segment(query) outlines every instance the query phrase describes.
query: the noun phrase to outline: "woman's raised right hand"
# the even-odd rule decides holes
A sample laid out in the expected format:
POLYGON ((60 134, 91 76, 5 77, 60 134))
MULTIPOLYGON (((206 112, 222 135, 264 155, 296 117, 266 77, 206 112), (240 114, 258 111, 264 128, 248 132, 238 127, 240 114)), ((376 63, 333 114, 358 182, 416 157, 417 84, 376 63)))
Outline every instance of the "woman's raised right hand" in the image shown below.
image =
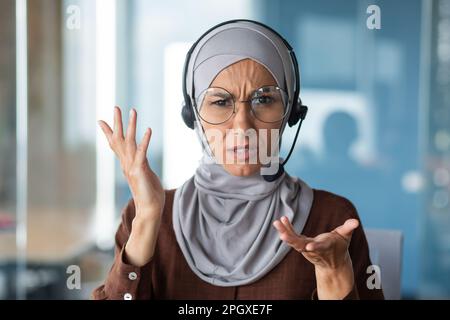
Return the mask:
POLYGON ((135 109, 131 109, 125 138, 123 134, 122 117, 120 108, 116 106, 114 109, 114 131, 105 121, 99 120, 98 122, 108 141, 111 148, 117 156, 120 162, 121 167, 130 188, 136 209, 136 218, 139 214, 144 221, 152 221, 157 222, 160 220, 165 201, 165 194, 159 179, 157 175, 150 168, 146 155, 152 132, 150 128, 147 128, 140 144, 136 145, 136 131, 137 113, 135 109))
POLYGON ((125 258, 127 262, 139 267, 144 265, 150 261, 154 253, 156 242, 158 236, 160 223, 165 201, 165 194, 159 179, 157 175, 151 170, 146 155, 151 135, 151 129, 148 127, 141 142, 138 146, 135 139, 136 131, 136 125, 137 113, 133 108, 130 112, 129 121, 125 137, 123 136, 122 117, 120 107, 115 107, 114 112, 114 132, 106 122, 100 120, 99 124, 105 134, 111 148, 119 159, 122 170, 126 178, 131 191, 135 206, 135 216, 132 223, 132 229, 125 247, 125 258))

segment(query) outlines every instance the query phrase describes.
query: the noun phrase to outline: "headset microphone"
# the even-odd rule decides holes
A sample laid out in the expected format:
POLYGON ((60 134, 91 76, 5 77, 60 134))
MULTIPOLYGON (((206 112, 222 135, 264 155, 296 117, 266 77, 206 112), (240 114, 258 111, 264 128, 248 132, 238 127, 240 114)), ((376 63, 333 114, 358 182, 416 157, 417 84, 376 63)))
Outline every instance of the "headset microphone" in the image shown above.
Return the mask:
POLYGON ((283 162, 278 165, 278 170, 275 174, 271 175, 262 175, 263 179, 268 182, 272 182, 278 179, 284 172, 284 165, 286 164, 290 157, 292 153, 296 143, 302 124, 302 123, 306 116, 308 110, 308 106, 302 105, 301 101, 299 98, 300 112, 300 122, 297 129, 294 139, 289 152, 286 158, 283 162))

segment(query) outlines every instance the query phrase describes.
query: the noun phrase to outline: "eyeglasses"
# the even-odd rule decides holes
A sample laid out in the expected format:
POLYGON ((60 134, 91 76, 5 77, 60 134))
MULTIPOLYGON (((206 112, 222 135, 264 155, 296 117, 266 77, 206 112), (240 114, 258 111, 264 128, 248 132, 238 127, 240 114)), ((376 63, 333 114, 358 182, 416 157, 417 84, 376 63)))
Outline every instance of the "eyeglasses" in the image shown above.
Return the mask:
MULTIPOLYGON (((222 124, 230 119, 236 111, 236 104, 233 95, 223 88, 217 87, 211 87, 206 89, 197 97, 195 105, 200 118, 206 122, 215 125, 222 124)), ((286 116, 288 103, 288 96, 286 92, 277 86, 264 86, 254 91, 250 96, 250 100, 240 101, 250 103, 252 113, 255 118, 263 122, 270 123, 277 122, 281 120, 286 116)))

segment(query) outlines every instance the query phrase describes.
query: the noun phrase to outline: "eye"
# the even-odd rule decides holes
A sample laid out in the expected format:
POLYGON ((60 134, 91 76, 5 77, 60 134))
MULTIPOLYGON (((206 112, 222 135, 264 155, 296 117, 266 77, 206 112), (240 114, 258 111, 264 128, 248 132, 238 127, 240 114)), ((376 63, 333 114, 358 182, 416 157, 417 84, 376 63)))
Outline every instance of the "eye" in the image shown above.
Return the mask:
POLYGON ((255 97, 253 100, 254 103, 259 104, 269 104, 273 102, 273 98, 269 96, 258 96, 260 97, 255 97))
POLYGON ((230 105, 230 104, 229 100, 225 99, 221 99, 219 100, 213 101, 212 104, 218 106, 222 107, 226 107, 230 105))
POLYGON ((226 100, 217 100, 212 103, 219 106, 225 106, 226 104, 226 100))

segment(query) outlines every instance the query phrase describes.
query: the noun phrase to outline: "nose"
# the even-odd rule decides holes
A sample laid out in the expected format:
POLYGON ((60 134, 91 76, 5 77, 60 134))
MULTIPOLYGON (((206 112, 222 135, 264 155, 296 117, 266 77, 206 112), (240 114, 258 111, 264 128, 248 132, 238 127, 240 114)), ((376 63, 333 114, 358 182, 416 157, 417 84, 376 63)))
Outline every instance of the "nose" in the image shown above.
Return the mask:
POLYGON ((254 128, 254 118, 251 111, 251 107, 249 102, 247 101, 236 101, 236 113, 233 118, 233 129, 240 129, 245 131, 246 130, 252 128, 254 128))

